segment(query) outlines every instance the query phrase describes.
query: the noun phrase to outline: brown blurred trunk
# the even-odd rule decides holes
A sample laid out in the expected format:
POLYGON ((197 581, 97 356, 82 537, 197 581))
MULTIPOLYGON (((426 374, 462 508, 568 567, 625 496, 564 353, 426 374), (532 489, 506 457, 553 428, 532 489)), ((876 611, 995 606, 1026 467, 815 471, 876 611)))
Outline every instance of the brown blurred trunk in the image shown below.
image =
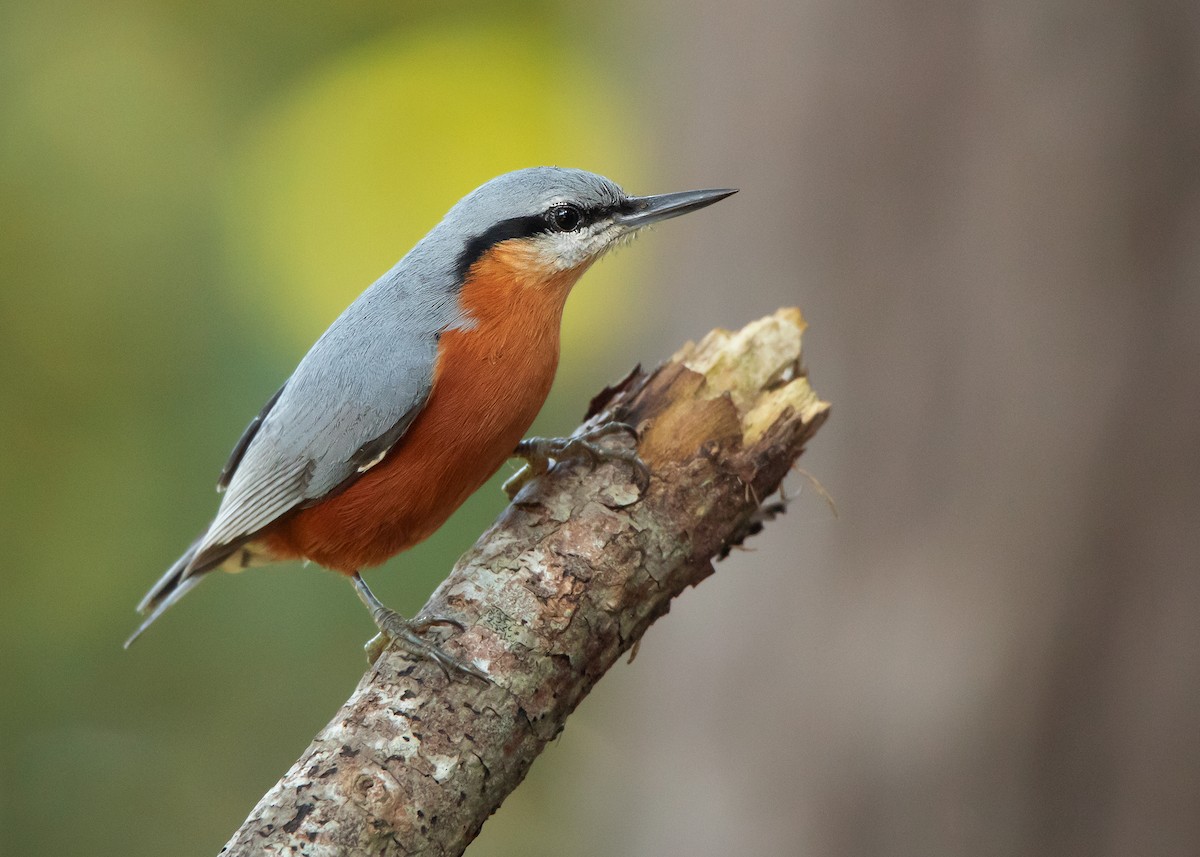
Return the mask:
MULTIPOLYGON (((725 242, 688 245, 689 235, 664 236, 684 265, 664 273, 662 300, 678 325, 796 299, 819 324, 824 388, 839 405, 839 430, 805 462, 832 491, 843 514, 835 529, 814 518, 804 530, 774 531, 755 557, 779 608, 750 592, 708 590, 663 645, 683 648, 714 615, 751 617, 796 659, 792 675, 759 663, 759 675, 774 678, 776 703, 742 724, 761 749, 741 762, 755 774, 724 790, 727 760, 682 753, 724 733, 717 713, 674 741, 666 716, 680 703, 647 674, 642 691, 661 726, 630 751, 698 784, 691 801, 641 816, 629 850, 715 853, 718 843, 760 853, 851 855, 1103 855, 1196 853, 1200 820, 1200 238, 1200 5, 1174 2, 856 3, 832 2, 704 4, 659 0, 649 13, 682 49, 671 55, 652 50, 636 77, 664 82, 652 95, 672 184, 711 174, 741 186, 754 211, 725 242), (715 271, 773 285, 752 293, 694 289, 715 271), (806 573, 795 575, 789 558, 802 549, 806 573)), ((719 685, 747 680, 747 652, 712 644, 706 651, 719 685)), ((638 794, 657 794, 665 780, 643 775, 638 794)), ((624 781, 616 769, 598 791, 624 781)), ((683 687, 691 705, 703 690, 683 687)))

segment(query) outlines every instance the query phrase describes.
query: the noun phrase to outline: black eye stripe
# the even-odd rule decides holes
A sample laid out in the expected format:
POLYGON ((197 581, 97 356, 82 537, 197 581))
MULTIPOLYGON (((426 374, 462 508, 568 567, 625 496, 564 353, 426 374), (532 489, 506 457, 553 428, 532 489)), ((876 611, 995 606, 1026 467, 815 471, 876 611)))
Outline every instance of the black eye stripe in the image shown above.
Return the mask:
POLYGON ((471 267, 492 247, 507 240, 528 237, 546 231, 546 224, 541 214, 508 219, 498 223, 468 241, 459 256, 455 267, 459 283, 465 279, 471 267))
MULTIPOLYGON (((492 247, 504 241, 554 232, 547 219, 547 212, 537 214, 507 219, 496 224, 468 241, 459 255, 455 269, 459 283, 465 279, 471 267, 492 247)), ((625 201, 611 205, 578 209, 582 219, 576 230, 585 228, 615 213, 628 211, 632 207, 625 201)))
POLYGON ((631 213, 635 207, 627 199, 618 203, 590 208, 581 209, 582 222, 579 228, 590 226, 601 220, 608 218, 617 213, 631 213))

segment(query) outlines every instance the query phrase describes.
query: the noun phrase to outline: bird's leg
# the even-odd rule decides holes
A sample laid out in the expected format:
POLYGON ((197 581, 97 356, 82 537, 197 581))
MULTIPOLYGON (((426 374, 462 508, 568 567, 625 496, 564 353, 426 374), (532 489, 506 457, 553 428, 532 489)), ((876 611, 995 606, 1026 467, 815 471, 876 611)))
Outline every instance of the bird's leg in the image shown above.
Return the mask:
POLYGON ((530 481, 548 471, 551 460, 559 461, 574 458, 584 458, 593 466, 605 461, 623 461, 631 466, 643 487, 649 483, 651 473, 636 451, 602 446, 597 442, 614 433, 627 433, 637 440, 637 430, 626 423, 613 421, 604 423, 576 436, 565 438, 527 438, 518 443, 513 455, 525 459, 529 464, 507 480, 502 487, 510 500, 530 481))
POLYGON ((447 653, 437 646, 422 639, 419 635, 435 625, 452 625, 460 631, 464 630, 462 623, 450 618, 437 616, 417 622, 406 619, 380 602, 359 574, 355 573, 352 579, 360 600, 365 604, 380 632, 364 646, 369 661, 373 665, 389 644, 393 644, 414 658, 432 660, 450 680, 452 670, 489 681, 488 675, 472 665, 459 660, 447 653))

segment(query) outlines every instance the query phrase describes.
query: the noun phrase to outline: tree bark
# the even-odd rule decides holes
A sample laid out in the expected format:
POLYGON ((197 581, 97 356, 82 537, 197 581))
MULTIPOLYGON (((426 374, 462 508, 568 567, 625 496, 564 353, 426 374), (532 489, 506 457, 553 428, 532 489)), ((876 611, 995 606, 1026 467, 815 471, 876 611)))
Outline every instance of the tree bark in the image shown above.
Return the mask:
MULTIPOLYGON (((626 463, 564 463, 529 481, 496 523, 458 563, 420 614, 453 616, 467 628, 444 643, 448 652, 488 672, 491 683, 461 678, 449 682, 432 662, 415 663, 394 649, 386 650, 366 674, 348 701, 294 765, 264 797, 221 852, 225 855, 459 855, 468 845, 599 678, 668 610, 671 598, 713 573, 712 563, 763 525, 763 500, 772 495, 829 412, 809 386, 801 361, 802 315, 786 308, 735 333, 714 331, 649 374, 638 370, 593 400, 585 427, 616 419, 638 428, 638 453, 653 475, 646 487, 626 463)), ((604 443, 633 444, 618 433, 604 443)))

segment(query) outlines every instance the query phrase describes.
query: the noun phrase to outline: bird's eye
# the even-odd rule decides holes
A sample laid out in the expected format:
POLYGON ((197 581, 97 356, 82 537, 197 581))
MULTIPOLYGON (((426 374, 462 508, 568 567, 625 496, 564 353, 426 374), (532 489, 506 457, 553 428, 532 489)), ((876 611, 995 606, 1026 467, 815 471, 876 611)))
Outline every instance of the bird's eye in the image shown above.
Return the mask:
POLYGON ((563 232, 571 232, 579 228, 583 222, 583 215, 579 208, 573 205, 562 204, 551 207, 546 215, 550 226, 556 231, 563 232))

